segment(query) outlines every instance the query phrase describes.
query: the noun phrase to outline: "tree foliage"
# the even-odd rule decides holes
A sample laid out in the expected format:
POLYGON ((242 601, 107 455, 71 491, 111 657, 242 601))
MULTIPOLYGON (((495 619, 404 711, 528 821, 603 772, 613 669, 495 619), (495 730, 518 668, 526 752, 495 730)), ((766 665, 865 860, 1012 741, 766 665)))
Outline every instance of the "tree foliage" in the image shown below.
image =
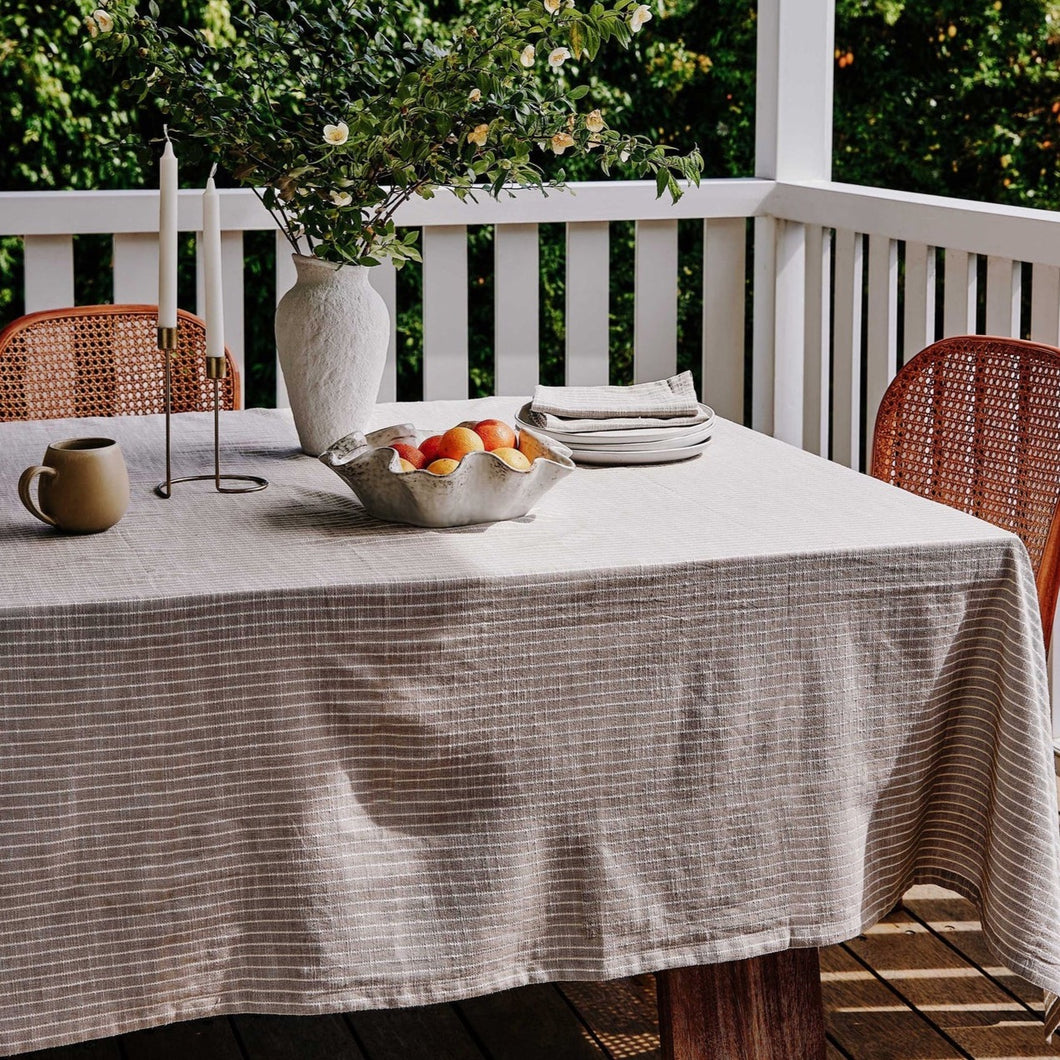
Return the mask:
MULTIPOLYGON (((837 180, 981 200, 1059 208, 1060 184, 1056 158, 1060 137, 1060 6, 1051 0, 837 0, 835 72, 834 175, 837 180)), ((154 168, 112 145, 130 135, 145 144, 158 137, 164 117, 150 97, 140 103, 88 48, 84 21, 96 6, 93 0, 11 0, 0 13, 0 189, 137 187, 154 181, 154 168)), ((590 68, 571 59, 559 73, 563 89, 584 83, 609 124, 685 151, 702 149, 706 176, 746 176, 753 172, 756 11, 753 0, 652 0, 653 16, 626 51, 616 50, 590 68)), ((563 247, 561 234, 542 229, 542 371, 555 383, 562 347, 563 247)), ((471 239, 472 282, 482 280, 472 322, 472 383, 484 392, 491 387, 489 235, 471 239)), ((613 224, 612 346, 618 381, 628 381, 630 304, 628 225, 613 224)), ((496 7, 499 0, 406 0, 401 5, 401 31, 417 42, 442 35, 453 22, 496 7)), ((228 0, 159 0, 161 21, 224 39, 235 36, 228 0)), ((682 225, 682 356, 696 360, 698 247, 682 225)), ((407 313, 402 321, 402 393, 415 397, 420 321, 407 313)), ((0 290, 0 319, 20 311, 15 242, 0 246, 0 272, 11 278, 0 290)), ((570 180, 593 177, 592 162, 567 157, 541 160, 543 173, 551 177, 562 167, 570 180)), ((247 325, 267 345, 268 304, 248 304, 247 325)), ((254 235, 248 235, 250 271, 269 268, 254 235)), ((328 19, 334 0, 302 0, 298 7, 328 19)), ((413 299, 420 280, 418 269, 402 272, 402 291, 413 299)), ((82 284, 106 275, 105 261, 84 267, 82 284)), ((201 187, 206 168, 188 165, 181 176, 201 187)), ((394 26, 395 5, 383 3, 377 9, 394 26)), ((285 9, 288 0, 265 0, 258 6, 285 9)), ((611 176, 631 176, 618 164, 611 176)))
POLYGON ((1060 5, 1038 0, 838 0, 836 42, 835 179, 977 200, 1055 208, 1060 204, 1056 158, 1060 132, 1060 5))

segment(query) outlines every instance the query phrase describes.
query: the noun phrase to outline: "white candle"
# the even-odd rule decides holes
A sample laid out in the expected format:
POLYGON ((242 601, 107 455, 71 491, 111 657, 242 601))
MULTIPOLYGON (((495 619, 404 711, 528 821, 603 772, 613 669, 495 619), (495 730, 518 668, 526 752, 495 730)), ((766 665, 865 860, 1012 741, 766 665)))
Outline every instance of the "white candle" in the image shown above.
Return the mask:
POLYGON ((167 135, 165 148, 160 160, 159 276, 158 295, 158 328, 175 328, 177 324, 177 192, 178 163, 167 135))
POLYGON ((223 299, 221 259, 221 239, 219 197, 212 174, 208 179, 203 196, 203 237, 206 337, 206 357, 224 357, 223 299))

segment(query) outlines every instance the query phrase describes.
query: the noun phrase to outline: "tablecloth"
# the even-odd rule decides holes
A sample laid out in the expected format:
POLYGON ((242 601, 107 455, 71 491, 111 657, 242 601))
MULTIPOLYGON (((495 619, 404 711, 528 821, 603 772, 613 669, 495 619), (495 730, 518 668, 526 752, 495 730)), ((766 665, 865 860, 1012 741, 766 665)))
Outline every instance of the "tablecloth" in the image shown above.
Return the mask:
MULTIPOLYGON (((224 1012, 308 1013, 437 1002, 549 979, 602 978, 838 942, 878 920, 915 881, 950 886, 976 901, 997 957, 1032 981, 1060 992, 1058 844, 1046 680, 1034 582, 1023 545, 1007 533, 722 420, 701 457, 665 466, 578 468, 520 520, 443 531, 377 523, 330 470, 300 452, 286 412, 254 410, 222 416, 223 469, 268 477, 263 493, 219 496, 206 484, 178 486, 168 502, 151 494, 163 462, 160 418, 0 424, 0 1053, 224 1012), (64 536, 33 520, 16 499, 17 474, 59 438, 98 434, 118 438, 130 467, 134 497, 124 520, 101 536, 64 536)), ((379 406, 374 423, 443 428, 473 416, 511 417, 524 399, 379 406)), ((192 413, 174 418, 174 475, 211 470, 212 417, 192 413)))

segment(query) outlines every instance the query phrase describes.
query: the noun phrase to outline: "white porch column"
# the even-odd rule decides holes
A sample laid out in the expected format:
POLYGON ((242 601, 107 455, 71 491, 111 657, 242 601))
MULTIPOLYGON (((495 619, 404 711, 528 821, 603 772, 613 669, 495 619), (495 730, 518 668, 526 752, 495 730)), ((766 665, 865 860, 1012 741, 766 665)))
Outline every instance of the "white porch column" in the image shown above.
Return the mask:
MULTIPOLYGON (((823 181, 831 179, 834 46, 834 0, 760 0, 758 7, 755 176, 780 181, 823 181)), ((758 218, 755 225, 755 325, 753 341, 752 427, 799 446, 803 441, 802 402, 806 341, 805 297, 806 293, 805 239, 787 240, 779 256, 775 242, 780 228, 769 218, 758 218), (802 261, 793 261, 791 254, 802 255, 802 261), (778 260, 785 266, 777 272, 778 260)))

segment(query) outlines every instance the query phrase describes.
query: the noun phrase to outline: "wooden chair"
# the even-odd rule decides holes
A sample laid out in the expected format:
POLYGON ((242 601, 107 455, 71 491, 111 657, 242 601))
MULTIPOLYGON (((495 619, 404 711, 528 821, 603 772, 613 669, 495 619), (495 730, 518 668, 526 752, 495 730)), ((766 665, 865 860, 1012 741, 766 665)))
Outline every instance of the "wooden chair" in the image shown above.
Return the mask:
POLYGON ((1050 641, 1060 573, 1060 349, 1021 340, 983 336, 945 338, 918 353, 897 374, 884 395, 876 419, 870 474, 910 491, 955 507, 1016 533, 1026 544, 1035 574, 1046 647, 1050 641))
MULTIPOLYGON (((148 305, 101 305, 49 310, 22 316, 0 332, 0 421, 164 413, 164 355, 157 348, 157 306, 148 305)), ((210 411, 213 407, 213 382, 206 377, 204 321, 182 309, 179 313, 178 348, 172 355, 172 411, 210 411)), ((238 375, 230 352, 225 348, 228 371, 219 388, 220 406, 229 410, 239 407, 238 375)))

